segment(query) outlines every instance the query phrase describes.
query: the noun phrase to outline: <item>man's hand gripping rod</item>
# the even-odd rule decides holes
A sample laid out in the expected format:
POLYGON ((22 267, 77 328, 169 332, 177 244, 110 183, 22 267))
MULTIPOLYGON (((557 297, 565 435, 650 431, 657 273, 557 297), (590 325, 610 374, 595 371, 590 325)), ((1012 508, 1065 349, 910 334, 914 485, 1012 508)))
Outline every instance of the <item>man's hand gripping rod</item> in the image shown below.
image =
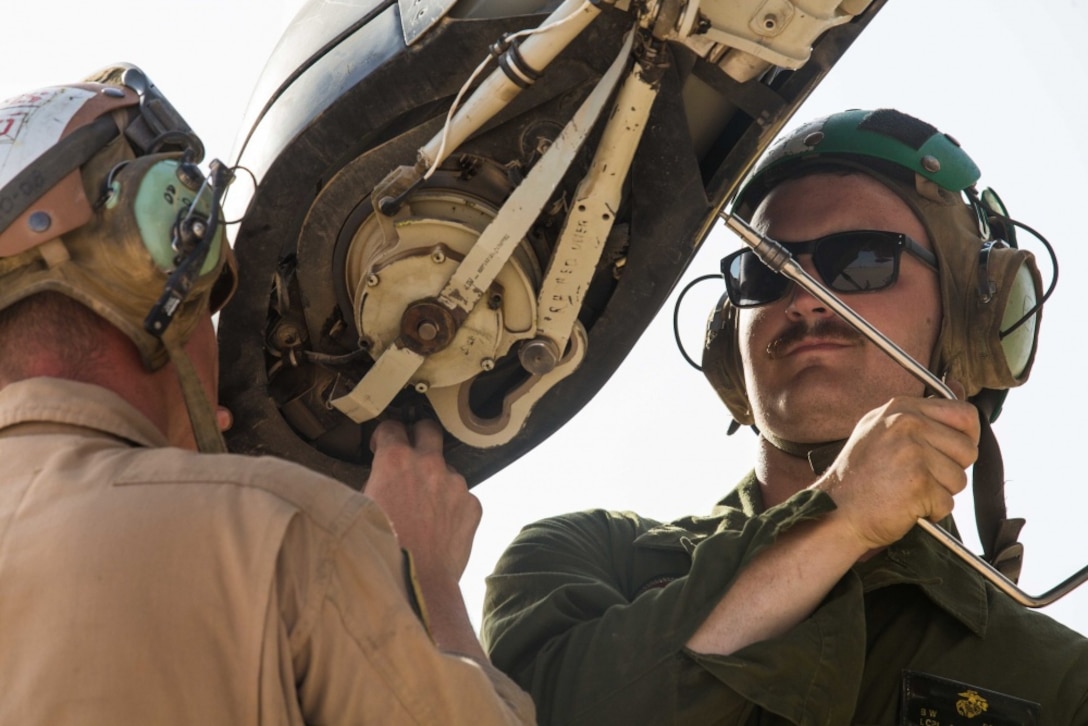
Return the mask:
MULTIPOLYGON (((819 281, 808 274, 782 244, 761 234, 737 217, 722 215, 728 227, 738 235, 769 268, 793 281, 826 305, 917 378, 948 399, 955 400, 956 396, 946 384, 839 299, 819 281)), ((918 519, 918 525, 999 589, 1025 607, 1036 608, 1051 604, 1088 580, 1088 565, 1066 580, 1039 596, 1029 595, 998 571, 976 555, 950 534, 926 519, 918 519)))

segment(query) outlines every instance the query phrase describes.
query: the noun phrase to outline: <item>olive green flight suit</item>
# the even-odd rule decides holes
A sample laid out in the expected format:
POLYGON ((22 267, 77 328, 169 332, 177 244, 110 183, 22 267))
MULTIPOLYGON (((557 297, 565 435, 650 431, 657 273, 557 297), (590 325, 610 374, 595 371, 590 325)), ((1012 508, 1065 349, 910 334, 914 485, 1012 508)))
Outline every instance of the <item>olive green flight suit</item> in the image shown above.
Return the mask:
POLYGON ((1088 640, 1051 619, 1015 604, 918 528, 877 556, 849 571, 811 616, 783 636, 748 646, 730 656, 699 655, 684 646, 747 561, 794 523, 823 515, 835 506, 826 494, 808 490, 765 512, 752 474, 707 517, 689 517, 666 525, 628 513, 589 511, 556 517, 527 526, 504 553, 488 583, 482 634, 494 662, 534 695, 541 724, 916 724, 935 725, 1027 723, 1058 724, 1088 724, 1088 640), (924 684, 952 680, 951 702, 930 702, 924 684))

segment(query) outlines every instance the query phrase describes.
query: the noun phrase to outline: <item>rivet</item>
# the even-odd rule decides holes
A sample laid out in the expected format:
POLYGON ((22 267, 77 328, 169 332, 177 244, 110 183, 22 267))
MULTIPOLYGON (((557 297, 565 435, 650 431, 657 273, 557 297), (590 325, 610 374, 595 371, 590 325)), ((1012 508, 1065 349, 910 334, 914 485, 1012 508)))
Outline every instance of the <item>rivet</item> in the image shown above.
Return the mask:
POLYGON ((415 391, 422 394, 427 392, 429 389, 429 383, 425 381, 419 381, 414 384, 415 391))
POLYGON ((51 225, 51 218, 49 214, 43 211, 36 211, 29 215, 27 222, 28 226, 32 232, 38 233, 42 233, 48 230, 51 225))
POLYGON ((101 91, 103 95, 108 96, 114 98, 122 98, 126 95, 122 89, 115 87, 111 86, 105 88, 101 91))
POLYGON ((767 14, 763 19, 763 25, 764 29, 768 31, 772 31, 776 28, 777 24, 777 18, 772 14, 767 14))
POLYGON ((481 368, 485 371, 490 371, 494 369, 495 365, 495 361, 491 358, 484 358, 481 362, 481 368))
POLYGON ((446 258, 444 253, 441 249, 437 249, 432 252, 430 257, 433 262, 437 264, 441 264, 445 262, 446 258))
POLYGON ((814 131, 805 136, 803 140, 804 145, 810 148, 815 147, 823 141, 825 134, 821 131, 814 131))
POLYGON ((379 282, 379 277, 375 274, 371 273, 366 276, 366 285, 370 287, 378 286, 379 282))
POLYGON ((927 155, 922 158, 921 163, 922 167, 927 171, 931 173, 936 173, 940 171, 941 167, 940 161, 935 157, 931 155, 927 155))

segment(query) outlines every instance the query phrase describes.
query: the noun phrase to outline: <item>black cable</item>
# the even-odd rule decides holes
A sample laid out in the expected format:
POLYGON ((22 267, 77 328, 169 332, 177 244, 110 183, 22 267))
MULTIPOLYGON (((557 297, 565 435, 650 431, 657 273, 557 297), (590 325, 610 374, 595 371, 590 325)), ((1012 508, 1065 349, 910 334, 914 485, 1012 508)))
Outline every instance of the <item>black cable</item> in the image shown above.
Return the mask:
POLYGON ((700 283, 710 279, 723 279, 722 274, 709 274, 698 277, 686 285, 681 291, 678 296, 674 307, 673 318, 673 329, 675 341, 678 349, 683 358, 695 369, 702 372, 702 367, 693 360, 686 352, 680 338, 679 329, 679 309, 684 298, 691 288, 700 283))
POLYGON ((1003 215, 994 215, 1007 223, 1025 230, 1039 240, 1046 249, 1051 260, 1053 272, 1050 283, 1042 296, 1031 309, 1007 329, 999 332, 999 338, 1003 338, 1017 329, 1038 313, 1054 292, 1058 278, 1059 266, 1055 251, 1047 239, 1035 229, 1028 225, 1003 215))

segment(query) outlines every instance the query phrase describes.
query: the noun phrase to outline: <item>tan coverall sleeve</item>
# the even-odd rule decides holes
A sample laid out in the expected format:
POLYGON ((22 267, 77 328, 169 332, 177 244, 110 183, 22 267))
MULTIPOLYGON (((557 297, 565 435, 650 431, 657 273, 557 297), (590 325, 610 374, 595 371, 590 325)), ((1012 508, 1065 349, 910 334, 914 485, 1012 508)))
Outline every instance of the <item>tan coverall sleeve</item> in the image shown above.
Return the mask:
POLYGON ((383 513, 371 500, 360 496, 341 515, 342 531, 318 531, 302 516, 289 525, 278 567, 277 585, 302 717, 306 723, 467 724, 479 725, 535 723, 532 699, 495 668, 464 657, 439 651, 409 603, 402 553, 383 513))

